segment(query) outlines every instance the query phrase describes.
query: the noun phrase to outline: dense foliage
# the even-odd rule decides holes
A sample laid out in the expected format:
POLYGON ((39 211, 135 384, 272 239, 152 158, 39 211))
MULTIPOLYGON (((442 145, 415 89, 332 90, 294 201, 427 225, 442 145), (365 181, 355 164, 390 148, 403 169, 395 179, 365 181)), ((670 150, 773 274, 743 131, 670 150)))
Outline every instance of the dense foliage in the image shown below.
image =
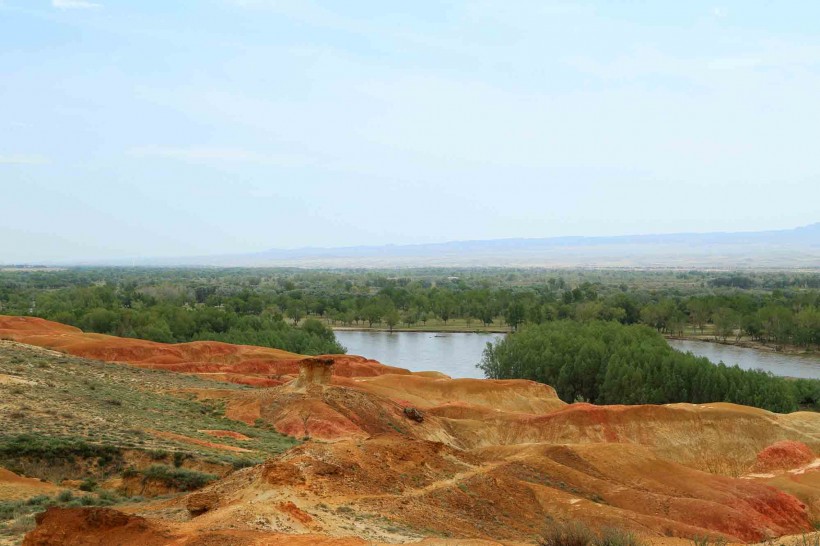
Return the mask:
POLYGON ((0 276, 0 313, 33 315, 76 326, 86 331, 165 342, 182 342, 198 340, 214 340, 279 348, 302 354, 344 353, 345 349, 337 342, 331 329, 317 319, 306 320, 297 325, 288 323, 277 308, 265 305, 265 300, 254 293, 252 288, 244 285, 229 275, 215 282, 192 279, 184 273, 159 273, 155 282, 143 271, 130 275, 119 270, 80 270, 0 276))
POLYGON ((153 465, 141 472, 143 479, 143 483, 150 481, 156 481, 161 483, 167 487, 182 491, 191 491, 201 488, 217 479, 217 476, 189 469, 173 467, 166 465, 153 465))
POLYGON ((85 439, 77 437, 52 437, 33 434, 20 434, 18 435, 0 436, 0 461, 21 458, 39 459, 50 463, 61 461, 72 460, 76 457, 81 458, 98 458, 102 465, 121 455, 121 448, 113 446, 89 443, 85 439))
POLYGON ((337 324, 373 327, 443 328, 458 320, 460 329, 500 328, 520 331, 488 352, 483 365, 489 377, 525 377, 553 384, 565 400, 580 398, 603 403, 623 403, 726 400, 784 411, 818 401, 816 382, 788 381, 724 366, 711 366, 708 361, 671 351, 660 335, 713 337, 727 341, 753 341, 780 347, 816 350, 820 345, 820 277, 818 273, 497 269, 415 269, 394 271, 266 269, 75 268, 62 270, 30 269, 0 271, 0 313, 38 316, 77 326, 84 330, 168 342, 211 340, 276 347, 304 354, 344 352, 328 326, 337 324))
POLYGON ((736 366, 716 365, 705 358, 679 352, 671 348, 657 331, 642 325, 623 325, 616 322, 593 321, 582 323, 571 321, 558 321, 547 324, 528 326, 493 345, 488 344, 479 366, 490 379, 524 378, 549 384, 555 387, 560 397, 567 402, 582 400, 603 404, 655 404, 681 402, 702 403, 724 401, 759 407, 778 412, 792 412, 802 405, 816 406, 820 400, 820 380, 789 380, 758 371, 743 370, 736 366))
POLYGON ((461 328, 517 328, 526 324, 541 324, 557 320, 612 320, 625 324, 645 324, 669 336, 710 336, 726 340, 750 340, 767 344, 815 349, 820 345, 820 275, 813 273, 753 272, 725 273, 690 271, 585 271, 521 269, 419 269, 394 271, 259 269, 78 268, 65 270, 0 271, 0 313, 34 315, 79 326, 85 330, 164 341, 211 339, 275 346, 303 353, 337 352, 341 349, 321 324, 304 321, 313 317, 327 324, 437 329, 458 320, 461 328))

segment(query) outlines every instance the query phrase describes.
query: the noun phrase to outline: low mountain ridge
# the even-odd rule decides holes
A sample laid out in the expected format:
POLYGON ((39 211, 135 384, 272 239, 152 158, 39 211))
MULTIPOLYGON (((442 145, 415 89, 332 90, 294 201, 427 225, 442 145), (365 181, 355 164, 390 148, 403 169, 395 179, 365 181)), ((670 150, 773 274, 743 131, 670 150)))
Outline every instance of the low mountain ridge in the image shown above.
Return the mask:
POLYGON ((424 244, 360 246, 329 248, 272 249, 256 253, 224 255, 124 260, 101 260, 87 263, 91 265, 197 266, 234 267, 354 267, 377 268, 400 267, 492 267, 501 264, 524 267, 659 268, 711 268, 724 269, 771 268, 820 269, 820 222, 809 225, 792 229, 751 232, 721 232, 658 234, 590 237, 576 236, 456 241, 424 244))

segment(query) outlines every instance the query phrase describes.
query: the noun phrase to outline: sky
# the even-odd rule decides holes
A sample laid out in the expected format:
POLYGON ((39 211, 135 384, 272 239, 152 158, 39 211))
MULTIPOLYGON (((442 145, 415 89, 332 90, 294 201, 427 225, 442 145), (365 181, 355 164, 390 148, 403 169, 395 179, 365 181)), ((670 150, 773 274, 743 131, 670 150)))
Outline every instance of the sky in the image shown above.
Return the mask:
POLYGON ((661 2, 645 1, 573 2, 486 0, 441 2, 266 0, 0 0, 0 263, 245 253, 277 248, 396 244, 518 237, 761 230, 789 228, 820 221, 820 1, 661 2))

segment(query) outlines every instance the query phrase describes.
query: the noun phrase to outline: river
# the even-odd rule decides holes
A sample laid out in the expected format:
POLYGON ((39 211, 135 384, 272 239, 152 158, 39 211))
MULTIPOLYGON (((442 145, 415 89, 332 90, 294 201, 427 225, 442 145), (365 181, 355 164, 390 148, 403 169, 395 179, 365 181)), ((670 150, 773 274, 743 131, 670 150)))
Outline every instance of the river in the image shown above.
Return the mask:
POLYGON ((702 341, 678 340, 668 340, 669 344, 676 349, 685 352, 691 352, 696 355, 705 357, 716 363, 721 361, 728 365, 737 365, 745 369, 759 369, 770 372, 776 375, 803 378, 809 378, 816 379, 820 378, 820 358, 811 356, 793 355, 759 350, 702 341))
MULTIPOLYGON (((377 360, 383 363, 416 371, 439 371, 452 377, 465 378, 483 378, 483 374, 476 366, 487 343, 502 338, 505 334, 406 332, 356 331, 340 331, 335 332, 337 339, 348 349, 348 353, 360 355, 377 360)), ((689 351, 698 356, 704 356, 715 362, 722 361, 729 365, 738 364, 741 368, 766 370, 776 375, 806 378, 820 378, 820 358, 776 353, 700 341, 669 340, 671 346, 684 352, 689 351)))
POLYGON ((483 372, 476 367, 487 343, 502 338, 504 334, 407 332, 346 331, 335 331, 337 340, 348 349, 348 354, 360 355, 377 360, 382 363, 408 369, 412 371, 439 371, 452 377, 463 378, 484 378, 483 372))

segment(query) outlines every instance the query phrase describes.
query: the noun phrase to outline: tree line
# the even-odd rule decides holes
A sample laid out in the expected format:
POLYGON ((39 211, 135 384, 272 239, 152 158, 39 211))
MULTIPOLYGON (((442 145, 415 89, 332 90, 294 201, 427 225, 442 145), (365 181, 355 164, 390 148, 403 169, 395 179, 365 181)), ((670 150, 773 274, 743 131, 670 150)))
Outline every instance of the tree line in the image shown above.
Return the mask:
POLYGON ((280 313, 260 306, 246 292, 234 297, 216 299, 207 304, 198 301, 197 292, 179 283, 141 285, 133 281, 120 283, 109 282, 71 283, 54 288, 32 286, 24 283, 0 283, 0 313, 37 316, 78 327, 86 331, 169 343, 208 340, 272 347, 303 354, 328 354, 345 353, 345 348, 337 342, 332 330, 323 322, 314 318, 295 325, 285 320, 280 313))
POLYGON ((709 335, 724 340, 749 339, 778 346, 790 345, 816 349, 820 342, 820 275, 807 273, 739 273, 623 271, 559 271, 524 269, 425 269, 392 271, 261 269, 224 269, 80 268, 57 271, 24 271, 0 272, 0 313, 36 315, 78 326, 84 330, 163 341, 214 339, 274 346, 303 353, 342 351, 326 326, 393 327, 435 328, 457 319, 465 327, 499 327, 510 329, 559 321, 613 321, 624 325, 645 324, 663 334, 677 336, 709 335))
POLYGON ((528 326, 502 340, 487 346, 479 366, 489 379, 527 379, 553 385, 561 399, 567 402, 584 401, 600 404, 643 404, 731 402, 783 413, 803 408, 817 409, 820 401, 820 380, 791 380, 760 371, 744 370, 736 366, 714 365, 708 359, 673 350, 657 331, 644 325, 623 325, 616 322, 592 321, 582 323, 566 320, 528 326))

